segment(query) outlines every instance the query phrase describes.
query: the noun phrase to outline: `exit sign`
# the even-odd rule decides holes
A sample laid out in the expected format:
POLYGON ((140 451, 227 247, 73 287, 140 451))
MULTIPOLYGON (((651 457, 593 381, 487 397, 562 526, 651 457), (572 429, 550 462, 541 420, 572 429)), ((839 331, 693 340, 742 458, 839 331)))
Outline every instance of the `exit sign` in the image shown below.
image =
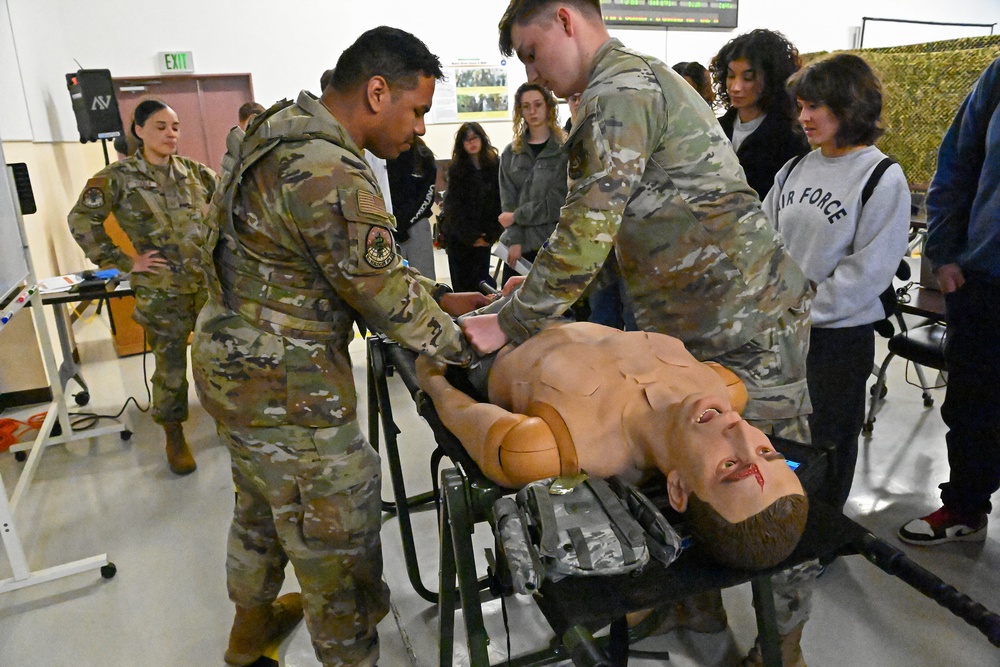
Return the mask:
POLYGON ((160 52, 158 55, 158 60, 160 72, 165 74, 172 73, 194 73, 193 52, 188 51, 186 52, 160 52))

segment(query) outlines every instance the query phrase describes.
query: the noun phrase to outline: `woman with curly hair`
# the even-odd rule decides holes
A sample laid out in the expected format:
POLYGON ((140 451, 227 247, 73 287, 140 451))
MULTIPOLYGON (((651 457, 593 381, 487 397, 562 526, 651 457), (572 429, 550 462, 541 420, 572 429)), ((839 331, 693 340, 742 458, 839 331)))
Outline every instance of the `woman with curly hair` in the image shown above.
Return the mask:
POLYGON ((519 259, 533 260, 558 223, 560 210, 567 195, 567 157, 561 149, 566 135, 558 123, 556 115, 557 100, 552 93, 538 84, 525 83, 515 93, 513 141, 502 152, 500 170, 500 192, 503 213, 499 217, 499 223, 506 229, 500 239, 508 248, 507 264, 504 268, 503 282, 516 273, 512 268, 519 259))
POLYGON ((790 158, 806 154, 810 147, 797 123, 795 102, 785 90, 785 81, 802 66, 798 51, 781 33, 764 29, 757 29, 730 40, 712 60, 711 69, 718 99, 728 110, 719 120, 743 167, 748 182, 762 201, 772 187, 775 174, 790 158))
POLYGON ((490 275, 490 249, 503 232, 498 220, 500 213, 499 177, 499 162, 497 152, 480 124, 475 122, 466 122, 457 131, 451 161, 447 173, 447 183, 441 218, 441 226, 445 241, 452 287, 457 292, 478 291, 480 280, 496 286, 490 275))

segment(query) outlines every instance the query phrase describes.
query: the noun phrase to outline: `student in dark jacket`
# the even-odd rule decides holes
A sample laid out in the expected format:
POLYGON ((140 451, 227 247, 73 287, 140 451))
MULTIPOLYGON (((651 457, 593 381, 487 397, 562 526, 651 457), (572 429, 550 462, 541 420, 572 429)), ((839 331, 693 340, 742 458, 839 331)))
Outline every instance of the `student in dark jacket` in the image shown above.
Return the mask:
POLYGON ((499 159, 497 150, 492 146, 487 135, 479 123, 470 122, 462 124, 457 133, 451 162, 448 169, 447 187, 443 204, 442 228, 445 239, 452 287, 456 292, 477 291, 481 280, 495 287, 495 283, 490 274, 491 247, 498 240, 503 229, 498 221, 501 210, 499 188, 499 159))
POLYGON ((795 103, 785 89, 785 81, 802 66, 797 49, 780 33, 764 29, 757 29, 737 37, 727 43, 712 60, 711 67, 718 99, 728 109, 719 120, 738 157, 749 184, 763 201, 773 184, 775 175, 789 159, 809 152, 809 145, 797 122, 795 103))
POLYGON ((395 158, 385 161, 393 212, 397 222, 394 236, 403 257, 411 267, 432 280, 436 279, 430 219, 434 200, 437 169, 434 153, 418 136, 412 147, 395 158))

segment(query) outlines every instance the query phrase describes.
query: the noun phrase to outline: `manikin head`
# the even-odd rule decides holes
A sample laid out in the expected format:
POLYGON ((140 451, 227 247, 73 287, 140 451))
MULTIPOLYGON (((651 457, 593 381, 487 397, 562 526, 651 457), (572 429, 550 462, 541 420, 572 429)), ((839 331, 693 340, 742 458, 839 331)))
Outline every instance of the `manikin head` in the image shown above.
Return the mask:
POLYGON ((726 401, 713 394, 694 394, 668 407, 667 446, 657 456, 657 466, 666 475, 669 498, 672 508, 685 513, 697 543, 713 559, 726 565, 748 569, 759 569, 772 566, 784 560, 796 546, 805 526, 808 504, 801 482, 763 432, 747 423, 726 401))

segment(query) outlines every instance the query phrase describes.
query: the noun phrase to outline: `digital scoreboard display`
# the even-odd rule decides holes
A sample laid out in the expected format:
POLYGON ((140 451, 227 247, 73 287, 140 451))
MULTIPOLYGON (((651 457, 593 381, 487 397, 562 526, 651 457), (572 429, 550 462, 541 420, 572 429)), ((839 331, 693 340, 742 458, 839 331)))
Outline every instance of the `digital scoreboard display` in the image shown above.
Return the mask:
POLYGON ((613 26, 696 28, 701 29, 733 29, 737 28, 738 4, 737 0, 600 0, 605 24, 613 26))

